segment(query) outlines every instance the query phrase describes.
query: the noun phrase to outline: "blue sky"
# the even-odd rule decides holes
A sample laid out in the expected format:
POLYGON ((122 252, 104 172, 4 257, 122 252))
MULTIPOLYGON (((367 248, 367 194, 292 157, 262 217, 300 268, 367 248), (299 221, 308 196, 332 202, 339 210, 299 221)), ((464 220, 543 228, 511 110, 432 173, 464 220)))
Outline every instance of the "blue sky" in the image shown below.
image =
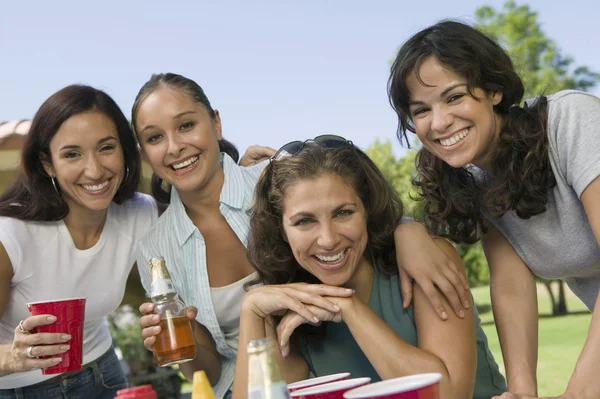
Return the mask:
MULTIPOLYGON (((304 139, 325 133, 344 135, 365 149, 377 138, 393 140, 397 154, 403 151, 395 139, 396 119, 388 103, 386 89, 390 61, 401 43, 419 30, 444 18, 453 18, 472 23, 475 9, 485 3, 499 9, 503 0, 479 1, 286 0, 159 1, 155 0, 49 1, 3 0, 0 5, 0 121, 31 117, 44 99, 63 86, 73 83, 89 84, 107 91, 129 116, 132 102, 141 85, 155 72, 177 72, 196 80, 205 90, 215 108, 220 110, 226 137, 243 150, 249 145, 257 143, 278 147, 292 140, 304 139)), ((600 71, 600 54, 597 43, 600 6, 597 0, 532 0, 526 3, 538 12, 545 32, 556 41, 562 50, 593 70, 600 71)))

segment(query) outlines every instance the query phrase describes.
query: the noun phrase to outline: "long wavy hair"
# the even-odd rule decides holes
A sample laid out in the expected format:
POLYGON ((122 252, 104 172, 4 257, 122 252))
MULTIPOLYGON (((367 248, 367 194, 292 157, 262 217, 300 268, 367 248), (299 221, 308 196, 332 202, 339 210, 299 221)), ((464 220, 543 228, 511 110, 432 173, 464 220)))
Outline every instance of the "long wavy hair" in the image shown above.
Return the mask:
POLYGON ((7 216, 30 221, 55 221, 64 219, 69 214, 69 207, 60 194, 54 187, 51 179, 44 169, 42 161, 51 162, 50 143, 64 122, 74 115, 93 110, 103 113, 115 123, 123 152, 124 162, 128 171, 112 202, 119 204, 133 197, 139 185, 140 175, 141 159, 134 136, 128 121, 114 100, 106 93, 89 86, 81 85, 70 85, 51 95, 40 107, 34 117, 21 152, 21 163, 16 181, 0 196, 0 216, 7 216))
MULTIPOLYGON (((204 106, 212 119, 214 120, 216 115, 207 96, 201 86, 194 81, 184 76, 172 73, 163 73, 161 74, 153 74, 149 80, 142 86, 135 99, 132 108, 132 124, 135 132, 138 111, 143 101, 161 86, 166 86, 173 90, 181 92, 185 94, 194 101, 204 106)), ((154 172, 151 181, 151 191, 154 198, 158 201, 165 204, 170 203, 170 194, 172 187, 166 183, 154 172)), ((223 152, 230 156, 236 163, 239 161, 239 153, 234 144, 224 139, 218 141, 220 152, 223 152)))
POLYGON ((297 155, 270 162, 257 183, 251 215, 248 251, 248 259, 258 272, 258 279, 252 283, 261 282, 265 284, 283 284, 297 282, 317 283, 317 279, 301 267, 296 260, 289 245, 284 239, 282 221, 286 191, 299 181, 331 174, 341 177, 345 183, 354 189, 359 196, 366 210, 368 238, 365 254, 376 268, 387 274, 397 273, 394 238, 394 230, 402 217, 403 209, 401 201, 381 172, 368 156, 351 144, 341 148, 327 149, 309 142, 297 155))
POLYGON ((460 243, 473 243, 479 239, 478 229, 482 227, 483 215, 500 216, 513 209, 520 218, 526 219, 545 211, 548 200, 548 191, 557 184, 549 160, 547 132, 547 98, 540 95, 531 106, 519 106, 524 93, 524 86, 514 67, 510 57, 498 44, 476 29, 460 22, 443 21, 425 29, 410 38, 401 48, 392 66, 388 86, 389 100, 399 119, 398 140, 408 142, 407 131, 415 132, 409 109, 410 93, 407 86, 407 78, 414 70, 419 80, 419 69, 424 60, 433 55, 441 65, 466 78, 470 95, 477 99, 473 94, 475 88, 481 88, 485 93, 502 92, 502 101, 494 107, 494 111, 503 121, 491 160, 492 168, 487 179, 478 178, 471 167, 453 168, 424 148, 420 149, 416 158, 417 178, 412 182, 421 190, 420 199, 424 201, 425 222, 432 232, 460 243))

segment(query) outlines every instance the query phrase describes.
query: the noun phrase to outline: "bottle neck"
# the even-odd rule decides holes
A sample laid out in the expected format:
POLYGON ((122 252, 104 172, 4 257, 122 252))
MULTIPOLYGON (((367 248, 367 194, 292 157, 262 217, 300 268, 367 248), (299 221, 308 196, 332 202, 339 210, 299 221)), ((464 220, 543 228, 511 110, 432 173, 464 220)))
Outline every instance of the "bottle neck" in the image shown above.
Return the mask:
POLYGON ((160 279, 153 279, 151 283, 151 287, 150 292, 152 298, 155 298, 156 296, 163 295, 176 294, 174 286, 170 278, 164 278, 160 279))

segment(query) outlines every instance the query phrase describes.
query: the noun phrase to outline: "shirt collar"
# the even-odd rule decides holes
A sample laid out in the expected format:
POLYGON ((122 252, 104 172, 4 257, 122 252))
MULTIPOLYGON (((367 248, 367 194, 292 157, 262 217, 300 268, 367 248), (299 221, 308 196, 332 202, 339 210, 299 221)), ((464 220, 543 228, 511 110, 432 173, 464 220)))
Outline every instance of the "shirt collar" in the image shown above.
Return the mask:
MULTIPOLYGON (((221 153, 221 162, 224 173, 224 181, 220 196, 220 202, 227 206, 237 209, 242 209, 245 201, 246 195, 245 185, 243 183, 243 175, 241 169, 229 155, 221 153)), ((176 190, 171 188, 170 203, 169 208, 173 215, 173 229, 175 237, 179 245, 182 246, 197 229, 187 214, 184 206, 176 190)))
POLYGON ((220 202, 232 208, 239 209, 243 208, 246 192, 241 169, 229 155, 221 153, 221 161, 224 172, 224 181, 220 197, 220 202))

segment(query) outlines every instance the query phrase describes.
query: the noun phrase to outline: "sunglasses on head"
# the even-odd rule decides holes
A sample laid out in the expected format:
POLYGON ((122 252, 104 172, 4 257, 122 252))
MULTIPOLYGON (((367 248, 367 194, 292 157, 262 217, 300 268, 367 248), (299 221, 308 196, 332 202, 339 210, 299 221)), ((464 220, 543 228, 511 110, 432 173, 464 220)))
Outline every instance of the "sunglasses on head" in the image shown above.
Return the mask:
POLYGON ((313 142, 324 148, 329 149, 340 148, 349 145, 353 145, 352 141, 346 139, 340 136, 334 135, 321 135, 314 138, 303 141, 293 141, 286 144, 279 149, 272 158, 272 160, 278 160, 297 155, 305 147, 306 143, 313 142))

